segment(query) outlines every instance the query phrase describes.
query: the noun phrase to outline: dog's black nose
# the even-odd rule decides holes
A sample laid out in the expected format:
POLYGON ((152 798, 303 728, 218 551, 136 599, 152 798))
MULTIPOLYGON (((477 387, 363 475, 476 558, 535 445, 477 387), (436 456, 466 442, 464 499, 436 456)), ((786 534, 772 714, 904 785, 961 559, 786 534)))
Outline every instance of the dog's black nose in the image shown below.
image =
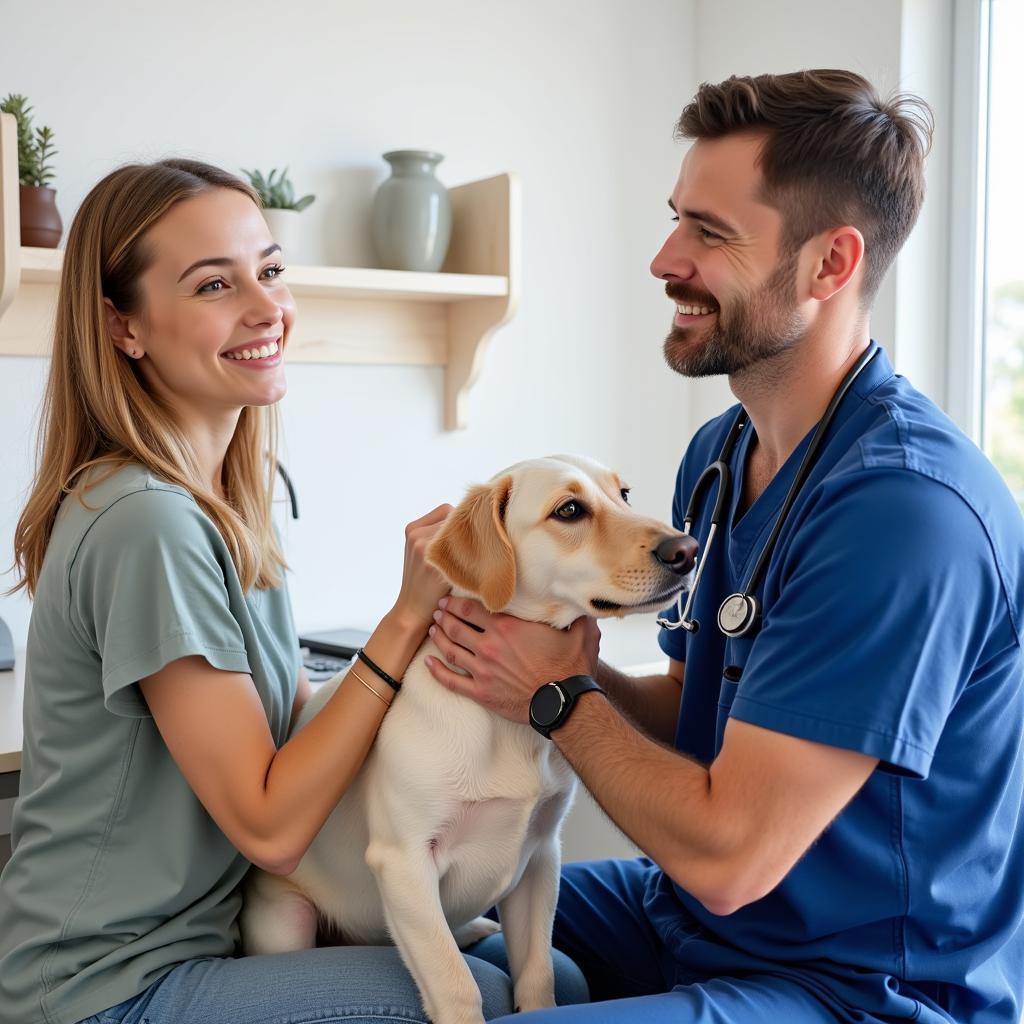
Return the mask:
POLYGON ((664 539, 658 544, 653 553, 658 561, 678 575, 684 575, 693 569, 699 545, 695 539, 687 535, 676 535, 664 539))

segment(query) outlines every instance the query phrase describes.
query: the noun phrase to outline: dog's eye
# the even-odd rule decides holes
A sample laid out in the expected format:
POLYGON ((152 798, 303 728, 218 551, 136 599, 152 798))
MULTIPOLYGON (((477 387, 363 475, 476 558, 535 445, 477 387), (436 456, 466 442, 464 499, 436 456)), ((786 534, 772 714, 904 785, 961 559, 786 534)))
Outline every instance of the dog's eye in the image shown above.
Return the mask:
POLYGON ((630 491, 629 488, 623 488, 619 491, 623 500, 626 504, 629 504, 629 495, 630 491))
POLYGON ((586 514, 586 508, 580 502, 571 500, 565 503, 556 509, 554 515, 565 521, 571 521, 580 518, 586 514))

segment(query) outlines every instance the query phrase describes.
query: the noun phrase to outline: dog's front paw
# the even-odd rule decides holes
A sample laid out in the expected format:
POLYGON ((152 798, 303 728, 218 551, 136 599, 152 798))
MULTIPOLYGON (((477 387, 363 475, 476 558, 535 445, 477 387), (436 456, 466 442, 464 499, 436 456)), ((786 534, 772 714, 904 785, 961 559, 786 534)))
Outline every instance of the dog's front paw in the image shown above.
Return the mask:
POLYGON ((434 1024, 484 1024, 484 1016, 478 1000, 476 1008, 465 1007, 460 1010, 450 1006, 432 1013, 427 1007, 429 1020, 434 1024))
POLYGON ((525 976, 517 981, 514 987, 515 1004, 518 1012, 527 1012, 533 1010, 550 1008, 556 1005, 554 993, 553 975, 549 972, 544 976, 531 978, 525 976))

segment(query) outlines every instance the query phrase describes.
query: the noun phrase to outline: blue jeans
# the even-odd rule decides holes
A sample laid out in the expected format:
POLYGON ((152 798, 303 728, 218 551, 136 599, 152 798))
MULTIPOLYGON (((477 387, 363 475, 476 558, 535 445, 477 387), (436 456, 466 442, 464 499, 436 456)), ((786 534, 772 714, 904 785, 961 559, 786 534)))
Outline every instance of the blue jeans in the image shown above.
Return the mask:
MULTIPOLYGON (((346 1024, 379 1024, 383 1022, 426 1023, 417 988, 394 947, 322 947, 293 953, 235 958, 199 958, 181 963, 142 993, 79 1024, 325 1024, 342 1021, 346 1024)), ((489 1019, 513 1012, 511 981, 506 973, 496 966, 472 956, 465 958, 481 991, 485 1018, 489 1019)), ((554 954, 556 998, 560 1004, 585 1001, 589 995, 581 973, 566 956, 554 954)))

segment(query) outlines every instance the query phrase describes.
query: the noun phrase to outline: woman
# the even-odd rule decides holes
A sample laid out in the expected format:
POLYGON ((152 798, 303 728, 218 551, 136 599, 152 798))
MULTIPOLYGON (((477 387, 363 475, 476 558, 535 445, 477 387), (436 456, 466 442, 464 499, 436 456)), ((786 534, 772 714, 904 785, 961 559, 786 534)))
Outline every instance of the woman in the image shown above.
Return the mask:
MULTIPOLYGON (((296 311, 254 191, 222 170, 186 160, 122 167, 102 180, 85 199, 68 234, 36 481, 15 533, 16 565, 34 602, 28 642, 21 797, 13 821, 13 854, 0 882, 0 1020, 15 1022, 193 1022, 424 1019, 415 987, 392 948, 327 948, 269 957, 236 958, 239 884, 250 862, 278 874, 292 871, 366 757, 394 693, 372 672, 350 675, 315 720, 290 740, 286 730, 311 691, 301 666, 283 571, 286 565, 270 517, 276 433, 269 415, 286 390, 282 359, 296 311)), ((447 585, 423 560, 423 550, 450 508, 442 505, 407 527, 404 573, 398 598, 365 645, 368 655, 389 674, 401 678, 447 585)), ((509 980, 498 968, 470 957, 489 1017, 510 1010, 509 980)))

